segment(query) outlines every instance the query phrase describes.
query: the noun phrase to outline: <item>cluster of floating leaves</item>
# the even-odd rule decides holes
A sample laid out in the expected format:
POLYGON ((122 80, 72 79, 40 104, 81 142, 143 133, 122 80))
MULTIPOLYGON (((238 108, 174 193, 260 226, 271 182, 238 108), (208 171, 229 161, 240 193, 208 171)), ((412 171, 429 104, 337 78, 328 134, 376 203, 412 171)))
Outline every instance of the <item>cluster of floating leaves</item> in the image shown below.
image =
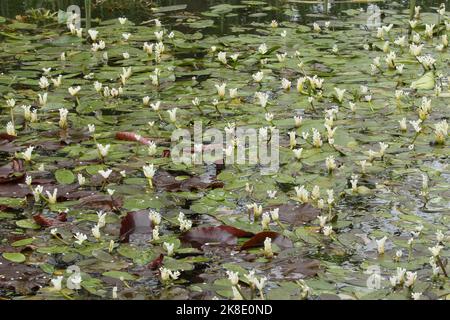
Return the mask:
MULTIPOLYGON (((41 28, 32 22, 1 19, 2 55, 0 82, 5 130, 1 136, 2 165, 0 169, 0 292, 3 297, 27 296, 42 299, 114 298, 125 299, 187 298, 194 299, 323 299, 435 299, 448 297, 449 174, 448 165, 448 36, 450 25, 444 6, 436 12, 424 13, 417 7, 412 21, 407 12, 386 11, 386 17, 379 29, 354 28, 362 23, 362 13, 347 9, 345 22, 319 21, 307 26, 291 22, 254 23, 234 34, 219 36, 207 35, 199 31, 215 24, 196 16, 179 17, 173 31, 157 18, 138 26, 125 18, 100 22, 88 31, 69 23, 67 28, 41 28), (250 127, 269 135, 276 127, 280 132, 280 171, 264 176, 253 165, 200 165, 174 164, 170 157, 170 135, 175 128, 192 128, 194 119, 232 134, 236 127, 250 127)), ((231 12, 238 6, 220 5, 209 13, 231 12)))

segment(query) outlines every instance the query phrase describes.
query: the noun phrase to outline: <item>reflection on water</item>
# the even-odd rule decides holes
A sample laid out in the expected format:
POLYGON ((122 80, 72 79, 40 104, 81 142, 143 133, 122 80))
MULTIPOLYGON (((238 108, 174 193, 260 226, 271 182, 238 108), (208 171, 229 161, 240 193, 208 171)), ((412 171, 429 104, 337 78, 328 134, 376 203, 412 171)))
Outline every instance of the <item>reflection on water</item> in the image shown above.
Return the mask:
MULTIPOLYGON (((92 14, 93 18, 110 19, 122 14, 137 23, 147 20, 155 15, 151 8, 166 6, 173 6, 186 5, 186 9, 167 12, 171 14, 182 15, 183 11, 193 14, 199 14, 207 11, 212 7, 225 4, 237 5, 246 4, 245 8, 235 10, 239 15, 230 15, 224 14, 217 18, 221 20, 222 26, 219 31, 227 31, 229 26, 245 25, 252 22, 260 22, 273 20, 299 22, 303 23, 315 20, 326 14, 332 17, 339 18, 342 11, 352 9, 368 10, 373 15, 379 14, 379 8, 383 9, 389 6, 399 9, 409 8, 409 1, 406 0, 394 3, 388 1, 372 3, 347 3, 337 2, 333 0, 317 1, 317 3, 301 3, 284 0, 270 0, 255 2, 251 6, 245 0, 201 0, 158 0, 154 1, 148 0, 92 0, 93 9, 92 14)), ((85 0, 25 0, 21 1, 11 0, 0 0, 0 15, 10 17, 22 14, 30 9, 45 8, 55 11, 61 10, 65 11, 71 5, 79 5, 84 13, 85 0)), ((436 7, 443 2, 448 4, 450 1, 434 0, 418 1, 416 3, 426 9, 436 7)), ((379 20, 373 19, 374 25, 379 25, 379 20)))

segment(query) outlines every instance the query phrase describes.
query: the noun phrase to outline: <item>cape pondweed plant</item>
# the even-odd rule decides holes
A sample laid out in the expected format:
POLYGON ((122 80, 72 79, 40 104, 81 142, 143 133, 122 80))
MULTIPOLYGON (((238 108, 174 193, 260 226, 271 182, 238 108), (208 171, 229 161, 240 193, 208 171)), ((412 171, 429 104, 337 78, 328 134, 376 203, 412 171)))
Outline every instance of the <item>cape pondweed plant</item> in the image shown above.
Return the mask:
MULTIPOLYGON (((371 298, 366 289, 353 284, 339 292, 333 284, 366 277, 364 271, 370 265, 379 265, 385 274, 395 274, 381 284, 381 298, 436 298, 448 289, 448 230, 445 215, 448 210, 448 121, 448 85, 443 79, 448 72, 448 34, 450 25, 444 4, 431 14, 412 7, 411 15, 395 14, 391 24, 382 23, 374 29, 336 28, 333 21, 316 21, 303 26, 289 21, 254 22, 258 32, 215 36, 202 31, 210 22, 200 17, 165 25, 162 13, 141 25, 123 17, 108 21, 93 21, 84 29, 69 21, 68 30, 34 30, 33 38, 12 20, 0 24, 6 56, 28 61, 14 70, 6 68, 0 77, 0 87, 8 112, 3 118, 6 134, 1 137, 0 149, 7 154, 0 180, 0 229, 11 224, 22 230, 19 244, 0 232, 8 245, 1 257, 17 268, 38 264, 52 279, 40 285, 39 298, 92 296, 126 298, 121 289, 126 286, 138 295, 169 297, 181 286, 189 298, 201 292, 208 298, 259 299, 286 297, 304 299, 331 293, 341 297, 371 298), (263 137, 272 137, 275 129, 280 131, 280 168, 274 175, 262 175, 251 165, 173 163, 170 158, 171 133, 178 128, 192 129, 197 118, 210 128, 222 128, 232 143, 219 147, 228 158, 234 156, 239 147, 250 148, 246 141, 239 141, 235 130, 240 127, 254 128, 263 137), (65 264, 81 264, 83 271, 59 270, 54 258, 61 256, 65 264), (208 283, 198 283, 186 271, 206 269, 208 283), (281 280, 269 272, 272 267, 289 280, 281 280), (34 253, 18 253, 13 247, 23 246, 34 253), (13 49, 20 44, 29 57, 13 49), (113 287, 104 277, 120 280, 113 287), (28 39, 21 43, 11 30, 28 39), (51 34, 54 45, 42 43, 51 34), (140 281, 151 276, 159 281, 140 281), (345 258, 348 266, 339 263, 345 258)), ((192 158, 216 142, 204 140, 191 143, 192 158)), ((351 25, 361 13, 349 10, 345 13, 351 25)), ((223 3, 221 9, 231 12, 237 8, 223 3)))

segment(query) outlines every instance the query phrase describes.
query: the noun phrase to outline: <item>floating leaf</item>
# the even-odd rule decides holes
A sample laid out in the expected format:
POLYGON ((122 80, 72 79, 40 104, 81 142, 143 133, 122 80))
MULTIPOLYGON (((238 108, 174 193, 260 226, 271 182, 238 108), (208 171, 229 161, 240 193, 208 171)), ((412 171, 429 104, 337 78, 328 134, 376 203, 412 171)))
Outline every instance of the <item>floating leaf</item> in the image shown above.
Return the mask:
POLYGON ((4 258, 12 262, 21 263, 25 261, 26 261, 26 257, 23 254, 19 253, 12 253, 4 252, 2 255, 4 258))

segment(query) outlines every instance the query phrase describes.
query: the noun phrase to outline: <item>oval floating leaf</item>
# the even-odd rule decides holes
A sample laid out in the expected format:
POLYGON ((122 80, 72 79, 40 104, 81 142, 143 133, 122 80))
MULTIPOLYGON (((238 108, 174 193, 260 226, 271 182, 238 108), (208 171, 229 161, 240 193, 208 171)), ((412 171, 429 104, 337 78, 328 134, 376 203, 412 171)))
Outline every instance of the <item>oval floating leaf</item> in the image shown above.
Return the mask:
POLYGON ((12 262, 21 263, 25 261, 26 259, 26 258, 23 254, 19 253, 12 253, 4 252, 2 255, 4 258, 12 262))

